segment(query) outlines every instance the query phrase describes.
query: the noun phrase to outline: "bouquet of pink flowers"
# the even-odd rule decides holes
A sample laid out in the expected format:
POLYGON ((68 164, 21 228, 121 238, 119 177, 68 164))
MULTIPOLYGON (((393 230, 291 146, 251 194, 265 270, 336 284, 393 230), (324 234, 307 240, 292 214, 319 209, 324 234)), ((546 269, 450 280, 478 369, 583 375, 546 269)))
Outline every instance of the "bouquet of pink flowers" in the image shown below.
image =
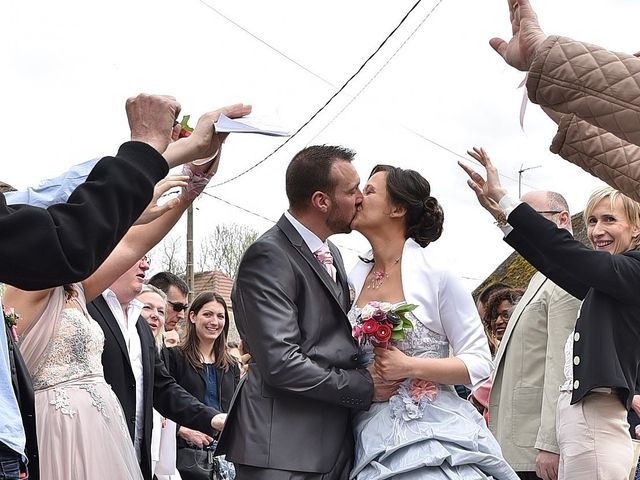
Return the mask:
POLYGON ((413 324, 405 315, 414 310, 418 306, 413 304, 403 304, 395 308, 391 303, 373 301, 367 303, 362 309, 352 330, 353 337, 363 346, 368 342, 376 346, 386 347, 390 340, 403 340, 405 337, 405 332, 413 328, 413 324))

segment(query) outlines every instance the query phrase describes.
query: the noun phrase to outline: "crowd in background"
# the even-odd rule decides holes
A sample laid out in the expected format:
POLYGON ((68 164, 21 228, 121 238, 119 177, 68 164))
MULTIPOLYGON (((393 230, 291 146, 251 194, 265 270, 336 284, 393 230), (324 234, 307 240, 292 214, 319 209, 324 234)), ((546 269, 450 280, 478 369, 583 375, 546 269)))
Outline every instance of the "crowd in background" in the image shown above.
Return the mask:
POLYGON ((232 299, 243 344, 229 344, 229 307, 218 292, 202 292, 189 303, 185 280, 167 271, 146 280, 149 250, 166 235, 216 172, 226 136, 213 128, 221 113, 234 119, 249 114, 252 108, 240 103, 202 115, 191 135, 180 139, 179 104, 171 97, 141 94, 126 101, 131 137, 113 156, 78 166, 86 174, 57 177, 37 189, 6 195, 0 203, 2 257, 0 279, 7 285, 3 296, 5 326, 0 333, 0 479, 144 478, 305 479, 441 478, 558 479, 627 479, 636 470, 639 399, 640 296, 640 169, 635 165, 640 146, 640 59, 567 38, 545 35, 528 0, 509 1, 513 39, 491 39, 491 45, 511 66, 528 72, 527 93, 559 125, 551 150, 610 184, 592 193, 583 211, 589 246, 573 238, 570 210, 561 192, 535 191, 514 199, 500 184, 499 173, 482 147, 468 151, 483 172, 461 164, 480 206, 492 216, 504 240, 538 270, 523 290, 504 284, 489 285, 477 298, 477 312, 453 275, 430 258, 428 246, 442 233, 444 213, 420 173, 382 164, 373 169, 362 190, 350 149, 313 145, 296 154, 287 171, 288 209, 276 226, 251 246, 241 263, 232 299), (356 326, 364 307, 383 302, 388 311, 410 305, 413 330, 395 343, 357 344, 347 330, 356 326), (347 278, 338 249, 326 238, 354 228, 366 237, 373 247, 347 278), (175 186, 182 190, 178 197, 161 205, 158 198, 175 186), (183 165, 181 175, 167 175, 170 168, 183 165), (294 450, 304 443, 318 448, 294 450))

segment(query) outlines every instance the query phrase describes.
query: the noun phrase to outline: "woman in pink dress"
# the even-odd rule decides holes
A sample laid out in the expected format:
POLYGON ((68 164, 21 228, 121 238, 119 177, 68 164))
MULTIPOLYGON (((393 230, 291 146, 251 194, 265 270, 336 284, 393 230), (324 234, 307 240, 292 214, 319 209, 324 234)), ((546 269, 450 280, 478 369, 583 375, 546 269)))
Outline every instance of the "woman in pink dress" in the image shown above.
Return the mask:
MULTIPOLYGON (((152 202, 142 217, 145 224, 132 227, 107 259, 92 276, 80 283, 39 291, 24 291, 8 286, 4 296, 5 304, 14 308, 22 316, 18 326, 21 353, 32 376, 35 394, 36 426, 40 457, 40 470, 42 480, 95 479, 141 479, 142 475, 119 402, 104 378, 101 360, 104 338, 101 328, 87 313, 84 305, 99 295, 136 262, 147 262, 146 253, 166 235, 215 172, 223 135, 215 133, 213 124, 221 111, 204 114, 192 135, 173 143, 164 156, 176 155, 193 159, 214 155, 215 160, 205 166, 185 168, 186 176, 171 176, 157 184, 152 202), (163 206, 156 204, 162 194, 176 186, 184 187, 181 195, 163 206)), ((234 106, 238 111, 234 116, 241 116, 245 106, 234 106)))

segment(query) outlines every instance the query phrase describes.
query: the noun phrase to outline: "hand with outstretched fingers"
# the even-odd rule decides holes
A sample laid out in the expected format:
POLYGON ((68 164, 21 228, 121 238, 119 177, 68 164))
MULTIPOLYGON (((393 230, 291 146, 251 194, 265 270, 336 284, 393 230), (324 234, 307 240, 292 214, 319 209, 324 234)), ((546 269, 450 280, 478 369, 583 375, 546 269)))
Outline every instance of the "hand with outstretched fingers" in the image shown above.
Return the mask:
POLYGON ((519 70, 528 71, 540 47, 547 37, 540 27, 537 16, 530 3, 529 0, 508 0, 512 30, 512 37, 508 42, 500 38, 492 38, 489 43, 495 51, 502 56, 506 63, 519 70))

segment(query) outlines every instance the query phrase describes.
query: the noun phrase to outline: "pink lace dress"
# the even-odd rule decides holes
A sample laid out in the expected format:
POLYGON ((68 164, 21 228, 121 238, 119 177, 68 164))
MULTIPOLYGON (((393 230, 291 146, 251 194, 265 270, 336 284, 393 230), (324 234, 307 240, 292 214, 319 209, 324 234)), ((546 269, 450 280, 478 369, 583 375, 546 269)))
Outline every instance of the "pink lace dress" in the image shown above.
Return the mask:
POLYGON ((65 307, 65 294, 62 287, 56 288, 43 312, 24 334, 20 347, 32 377, 35 394, 37 436, 39 445, 41 478, 45 480, 80 479, 143 479, 119 401, 104 378, 101 358, 104 341, 104 335, 99 325, 88 316, 84 307, 85 301, 81 285, 74 285, 79 295, 71 301, 78 308, 65 307))

